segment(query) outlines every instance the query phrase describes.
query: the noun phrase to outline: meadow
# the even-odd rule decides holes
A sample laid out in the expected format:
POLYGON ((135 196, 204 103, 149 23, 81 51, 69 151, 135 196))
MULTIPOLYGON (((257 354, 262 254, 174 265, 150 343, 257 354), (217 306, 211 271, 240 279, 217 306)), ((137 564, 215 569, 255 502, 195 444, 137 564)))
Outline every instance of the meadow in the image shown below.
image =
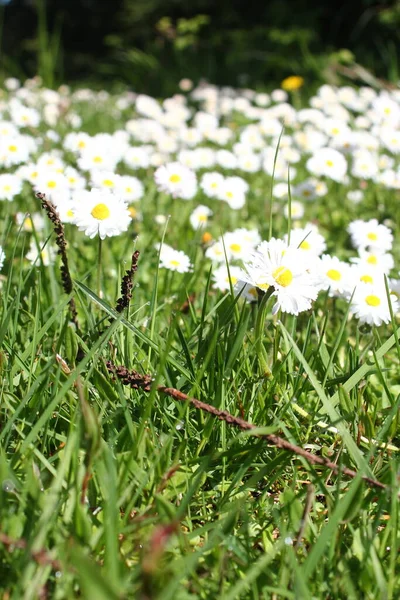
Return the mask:
POLYGON ((0 93, 0 238, 1 242, 0 305, 0 588, 3 600, 84 598, 89 600, 158 599, 391 599, 399 596, 399 359, 400 90, 324 85, 308 98, 299 77, 291 77, 270 93, 182 81, 176 95, 162 100, 126 91, 119 94, 61 86, 57 91, 44 88, 39 77, 22 82, 9 78, 0 93))

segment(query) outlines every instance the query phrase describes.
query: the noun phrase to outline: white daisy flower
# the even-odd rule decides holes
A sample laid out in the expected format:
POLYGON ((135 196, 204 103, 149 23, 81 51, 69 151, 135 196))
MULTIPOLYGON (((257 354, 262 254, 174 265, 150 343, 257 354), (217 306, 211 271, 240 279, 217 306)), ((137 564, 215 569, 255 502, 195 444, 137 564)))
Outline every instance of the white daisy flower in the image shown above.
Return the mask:
POLYGON ((154 176, 156 184, 159 190, 170 194, 175 198, 180 198, 186 200, 192 199, 196 193, 197 189, 196 175, 191 169, 177 162, 172 162, 161 166, 156 170, 154 176))
POLYGON ((389 253, 385 253, 375 252, 360 249, 358 257, 354 257, 350 258, 350 262, 359 266, 360 267, 364 267, 368 269, 375 269, 384 274, 388 274, 394 266, 394 260, 393 256, 389 253))
POLYGON ((13 174, 0 174, 0 200, 6 200, 11 201, 21 192, 22 188, 22 183, 21 178, 13 174))
POLYGON ((118 235, 124 232, 128 229, 131 219, 126 203, 118 196, 110 191, 106 190, 91 189, 91 192, 84 190, 76 192, 73 196, 73 201, 71 205, 71 209, 74 215, 74 222, 78 227, 80 231, 84 231, 88 237, 93 238, 98 234, 101 239, 118 235))
MULTIPOLYGON (((304 207, 303 203, 300 202, 296 200, 292 200, 290 205, 290 209, 291 219, 293 220, 297 220, 301 219, 304 215, 305 210, 304 207)), ((285 204, 284 209, 284 214, 287 219, 289 216, 289 204, 285 204)))
POLYGON ((223 175, 217 172, 209 172, 203 174, 200 181, 200 186, 204 193, 209 197, 214 198, 218 197, 223 185, 224 179, 223 175))
POLYGON ((38 247, 36 241, 32 238, 30 245, 29 251, 26 255, 27 260, 32 264, 36 264, 36 266, 40 266, 40 264, 47 266, 54 263, 57 255, 57 253, 53 246, 48 244, 44 247, 38 247))
POLYGON ((319 286, 319 279, 306 270, 302 251, 293 248, 289 248, 283 240, 273 238, 268 242, 263 242, 258 246, 257 250, 251 257, 249 262, 244 264, 247 274, 244 279, 248 283, 265 291, 270 287, 274 290, 272 294, 277 300, 273 308, 273 315, 280 309, 284 312, 296 315, 310 308, 313 300, 317 298, 319 286))
POLYGON ((222 265, 213 271, 212 279, 213 277, 213 288, 217 289, 221 291, 229 291, 232 285, 233 289, 238 283, 243 273, 241 268, 237 266, 231 265, 229 267, 229 272, 226 265, 222 265))
POLYGON ((373 251, 382 252, 391 250, 393 241, 393 236, 389 228, 382 224, 378 223, 377 219, 372 219, 368 221, 356 220, 349 224, 348 228, 353 246, 358 249, 364 249, 368 248, 373 251))
POLYGON ((388 299, 385 286, 381 285, 363 284, 356 287, 351 305, 352 310, 355 316, 359 319, 360 323, 365 323, 378 326, 384 323, 389 323, 391 318, 389 303, 390 301, 393 312, 396 313, 399 308, 398 300, 394 294, 390 294, 388 299))
MULTIPOLYGON (((298 228, 291 230, 290 237, 290 247, 300 249, 303 255, 307 254, 310 256, 320 256, 326 248, 326 243, 324 238, 318 231, 317 227, 310 223, 303 228, 298 228)), ((287 244, 288 241, 288 235, 285 235, 284 239, 287 244)))
POLYGON ((133 176, 123 175, 118 178, 116 186, 116 192, 122 197, 124 201, 129 202, 136 202, 142 198, 144 194, 144 188, 142 182, 137 178, 133 176))
POLYGON ((45 220, 41 213, 37 213, 31 214, 20 212, 16 212, 16 221, 19 226, 23 225, 22 226, 23 230, 29 232, 36 231, 38 232, 43 230, 45 226, 45 220))
POLYGON ((352 285, 354 288, 354 281, 352 281, 350 266, 346 263, 342 261, 337 257, 324 254, 320 258, 317 264, 317 268, 321 279, 321 289, 325 290, 329 289, 329 296, 340 296, 349 292, 352 285))
POLYGON ((198 205, 191 214, 189 218, 191 225, 195 230, 203 227, 208 224, 208 219, 214 212, 208 207, 204 205, 198 205))
POLYGON ((160 268, 165 268, 169 270, 174 271, 181 273, 185 273, 191 271, 191 263, 189 257, 182 251, 176 250, 164 243, 161 248, 160 257, 160 268))
POLYGON ((343 154, 332 148, 320 148, 312 157, 308 159, 306 166, 310 173, 319 176, 325 176, 338 182, 343 182, 347 171, 347 162, 343 155, 343 154))

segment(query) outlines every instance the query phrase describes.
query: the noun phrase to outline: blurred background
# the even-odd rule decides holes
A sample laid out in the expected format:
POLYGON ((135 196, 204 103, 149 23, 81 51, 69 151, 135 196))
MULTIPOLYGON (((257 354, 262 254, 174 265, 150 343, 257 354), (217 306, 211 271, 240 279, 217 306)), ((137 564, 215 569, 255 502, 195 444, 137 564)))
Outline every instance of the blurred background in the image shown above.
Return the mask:
POLYGON ((400 0, 338 0, 334 2, 305 0, 190 0, 23 0, 0 0, 0 77, 14 76, 24 79, 39 73, 49 88, 68 83, 105 88, 115 92, 125 87, 155 95, 165 95, 175 92, 180 78, 190 78, 196 83, 202 79, 218 84, 269 90, 277 86, 283 78, 293 74, 302 76, 312 89, 324 81, 335 84, 341 82, 343 76, 368 81, 369 74, 356 65, 361 65, 380 78, 395 83, 399 80, 400 0))

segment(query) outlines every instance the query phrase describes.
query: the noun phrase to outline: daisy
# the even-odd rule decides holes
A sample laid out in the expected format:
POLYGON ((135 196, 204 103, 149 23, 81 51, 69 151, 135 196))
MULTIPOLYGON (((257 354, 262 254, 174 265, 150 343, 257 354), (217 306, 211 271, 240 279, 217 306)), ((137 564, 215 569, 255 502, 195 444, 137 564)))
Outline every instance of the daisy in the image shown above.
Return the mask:
POLYGON ((384 274, 388 274, 394 266, 394 260, 392 254, 386 253, 374 252, 360 249, 359 253, 359 257, 350 258, 350 262, 357 265, 362 268, 363 267, 369 269, 375 269, 384 274))
POLYGON ((221 241, 217 241, 207 247, 205 254, 207 258, 214 262, 225 262, 225 251, 223 245, 221 241))
MULTIPOLYGON (((304 206, 301 202, 294 200, 292 200, 290 207, 290 212, 292 221, 293 220, 297 220, 301 219, 304 215, 304 206)), ((284 205, 284 214, 287 219, 289 216, 289 204, 284 205)))
POLYGON ((378 223, 377 219, 372 219, 368 221, 356 220, 349 224, 348 228, 353 246, 358 249, 367 249, 374 250, 378 252, 384 252, 389 250, 392 248, 393 236, 389 228, 382 224, 378 223))
POLYGON ((277 300, 272 310, 275 315, 279 310, 296 315, 310 308, 312 301, 316 299, 318 294, 318 279, 306 270, 303 256, 300 250, 293 248, 289 248, 283 240, 273 238, 268 242, 262 242, 258 247, 255 253, 251 256, 250 261, 244 264, 247 273, 244 277, 244 281, 264 291, 273 288, 272 296, 277 300))
POLYGON ((354 284, 352 281, 350 268, 348 264, 340 260, 335 256, 324 254, 320 258, 317 264, 318 272, 321 279, 321 289, 325 290, 329 289, 329 296, 340 296, 350 291, 352 284, 354 288, 354 284))
POLYGON ((74 214, 74 221, 80 231, 84 231, 88 237, 93 238, 98 234, 101 239, 118 235, 128 229, 131 219, 126 203, 118 196, 108 190, 91 189, 90 192, 83 190, 75 193, 71 205, 71 209, 74 214))
POLYGON ((135 146, 133 147, 129 147, 123 157, 123 160, 127 166, 128 166, 132 169, 145 169, 149 167, 150 163, 150 155, 148 147, 142 146, 135 146))
POLYGON ((12 174, 0 174, 0 200, 5 200, 12 201, 14 197, 20 193, 22 189, 22 183, 21 179, 17 176, 12 174))
POLYGON ((225 201, 229 205, 231 209, 236 210, 240 209, 244 206, 246 201, 245 194, 242 186, 238 185, 235 177, 228 177, 230 178, 225 178, 221 186, 221 188, 218 194, 218 199, 225 201))
POLYGON ((39 175, 35 183, 35 189, 39 192, 46 194, 47 198, 53 201, 57 194, 61 193, 62 194, 68 192, 68 183, 66 178, 63 174, 51 169, 44 169, 41 171, 39 171, 39 175))
POLYGON ((105 189, 114 190, 117 188, 120 176, 113 171, 101 170, 92 170, 90 176, 92 186, 101 189, 105 189))
POLYGON ((187 167, 177 162, 171 162, 159 167, 155 172, 154 176, 157 187, 159 190, 170 194, 175 198, 179 198, 189 200, 196 194, 197 189, 197 185, 195 173, 187 167))
POLYGON ((23 230, 29 232, 36 231, 38 232, 43 230, 45 226, 45 220, 43 216, 39 213, 30 214, 21 212, 16 212, 16 221, 19 226, 23 225, 22 226, 23 230))
POLYGON ((217 198, 221 190, 224 180, 224 176, 217 172, 209 172, 203 174, 200 181, 200 186, 204 193, 209 197, 213 198, 217 198))
POLYGON ((319 176, 325 176, 338 182, 343 182, 345 176, 347 171, 347 162, 343 155, 343 154, 332 148, 321 148, 307 161, 306 166, 310 173, 319 176))
POLYGON ((26 162, 30 153, 30 149, 26 143, 25 136, 18 135, 14 137, 5 137, 4 139, 0 139, 0 165, 6 168, 15 165, 26 162))
POLYGON ((30 245, 29 251, 26 255, 27 260, 32 264, 36 264, 36 266, 42 265, 47 266, 54 263, 57 253, 53 247, 48 244, 44 248, 39 247, 34 239, 32 239, 30 245))
POLYGON ((161 248, 160 257, 160 268, 165 268, 172 271, 176 271, 180 273, 185 273, 191 271, 191 263, 189 257, 182 251, 176 250, 169 246, 164 243, 161 248))
POLYGON ((143 197, 144 192, 144 188, 142 182, 136 177, 127 175, 123 175, 118 177, 117 181, 116 190, 118 194, 122 196, 123 200, 127 202, 135 202, 139 200, 143 197))
MULTIPOLYGON (((302 252, 304 257, 307 253, 310 256, 318 256, 322 254, 326 248, 326 243, 324 238, 318 231, 317 227, 314 225, 309 223, 303 228, 297 228, 292 230, 290 234, 290 248, 298 248, 302 252)), ((285 235, 284 240, 288 243, 288 235, 285 235)))
POLYGON ((86 179, 80 175, 77 169, 70 166, 65 168, 64 173, 69 190, 84 189, 86 185, 86 179))
POLYGON ((251 244, 239 230, 237 230, 233 232, 228 232, 223 235, 221 241, 225 250, 227 257, 228 261, 236 259, 237 260, 245 259, 253 248, 253 244, 251 244))
POLYGON ((103 145, 98 141, 92 138, 83 149, 80 150, 80 157, 77 162, 80 169, 84 171, 101 170, 114 171, 120 157, 114 152, 109 144, 103 145))
POLYGON ((398 300, 394 294, 390 294, 388 299, 385 287, 382 285, 362 284, 357 286, 352 300, 351 307, 353 312, 360 322, 378 326, 384 323, 389 323, 391 318, 389 302, 394 313, 398 312, 399 306, 398 300))
POLYGON ((208 219, 214 212, 208 207, 203 205, 199 205, 191 214, 189 218, 192 227, 195 229, 203 228, 208 223, 208 219))
POLYGON ((214 270, 212 277, 213 277, 213 287, 221 291, 227 291, 236 286, 240 280, 243 274, 242 269, 237 266, 230 265, 229 268, 225 265, 221 265, 221 266, 214 270))

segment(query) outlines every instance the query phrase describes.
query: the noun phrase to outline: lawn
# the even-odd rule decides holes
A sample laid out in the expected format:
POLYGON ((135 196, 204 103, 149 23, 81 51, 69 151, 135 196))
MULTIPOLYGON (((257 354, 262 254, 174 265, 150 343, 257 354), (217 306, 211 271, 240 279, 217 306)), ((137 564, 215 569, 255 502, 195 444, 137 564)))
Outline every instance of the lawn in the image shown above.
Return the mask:
POLYGON ((7 80, 0 97, 1 290, 0 295, 0 588, 3 600, 84 598, 88 600, 147 599, 393 599, 400 595, 398 479, 400 379, 399 306, 400 91, 323 85, 311 99, 302 94, 301 78, 291 78, 269 94, 183 82, 175 97, 161 100, 126 92, 115 95, 102 91, 42 88, 39 80, 7 80))

